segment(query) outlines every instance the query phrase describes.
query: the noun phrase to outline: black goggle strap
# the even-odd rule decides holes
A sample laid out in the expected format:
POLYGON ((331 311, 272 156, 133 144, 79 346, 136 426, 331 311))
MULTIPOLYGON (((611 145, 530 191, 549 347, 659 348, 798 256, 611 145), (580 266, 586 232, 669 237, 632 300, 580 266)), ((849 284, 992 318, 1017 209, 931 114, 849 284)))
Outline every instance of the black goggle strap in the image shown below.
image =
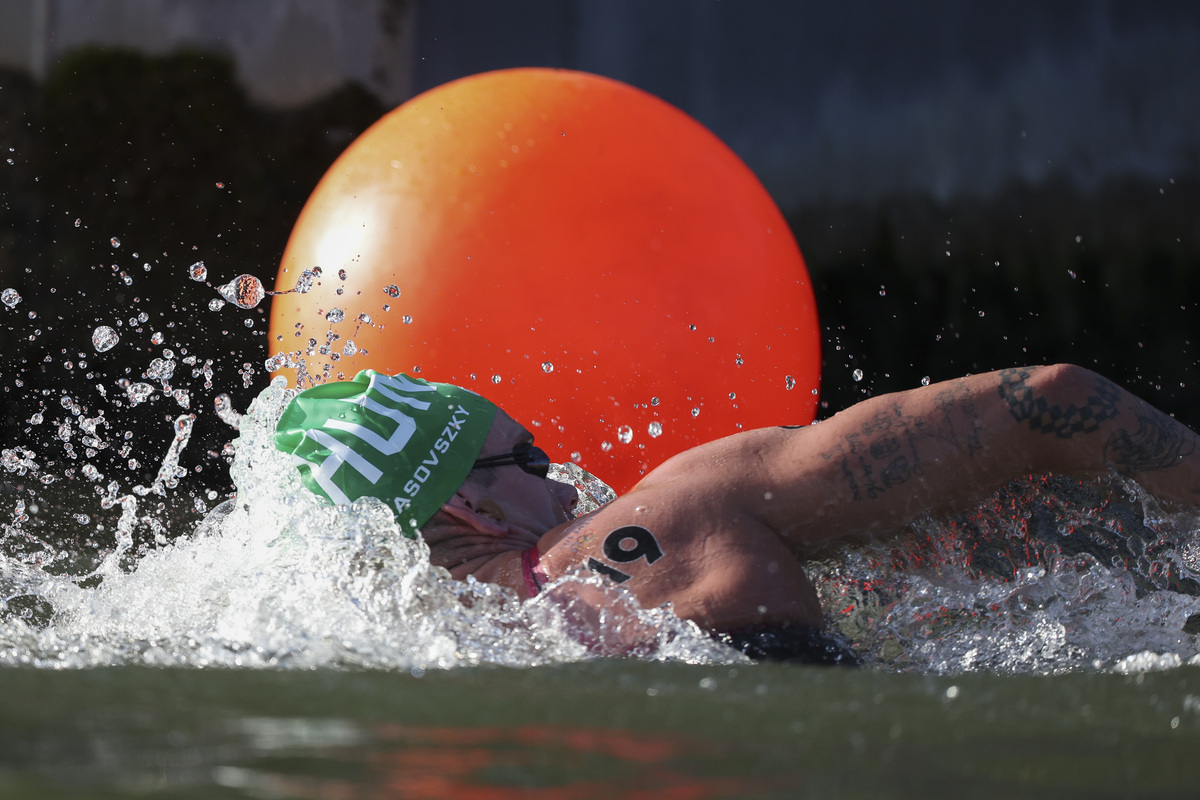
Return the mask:
POLYGON ((475 461, 473 468, 482 468, 515 465, 533 474, 544 474, 550 464, 548 454, 527 441, 515 446, 511 452, 482 458, 475 461))

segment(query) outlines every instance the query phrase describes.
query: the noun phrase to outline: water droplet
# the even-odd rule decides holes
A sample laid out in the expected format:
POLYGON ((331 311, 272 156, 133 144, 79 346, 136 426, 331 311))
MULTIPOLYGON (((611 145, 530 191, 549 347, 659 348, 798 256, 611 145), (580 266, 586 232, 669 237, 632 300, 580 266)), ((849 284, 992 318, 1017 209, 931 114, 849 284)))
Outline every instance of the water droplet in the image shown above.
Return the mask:
POLYGON ((152 360, 143 377, 150 379, 166 381, 172 377, 175 367, 175 363, 173 360, 156 358, 152 360))
POLYGON ((339 269, 338 274, 339 279, 345 281, 347 278, 347 273, 345 269, 339 269))
POLYGON ((286 362, 286 357, 282 354, 278 354, 267 359, 264 363, 265 370, 269 372, 274 372, 284 367, 286 362))
POLYGON ((656 421, 653 421, 648 424, 647 432, 651 438, 658 438, 662 433, 662 424, 656 421))
POLYGON ((343 354, 347 356, 353 356, 359 351, 353 340, 347 340, 343 348, 343 354))
POLYGON ((148 384, 139 382, 129 384, 126 388, 126 394, 132 405, 137 405, 146 400, 153 394, 154 388, 148 384))
POLYGON ((326 313, 325 317, 328 322, 334 324, 342 322, 344 318, 344 311, 339 308, 332 308, 326 313))
POLYGON ((219 298, 215 298, 209 301, 208 307, 210 311, 217 311, 221 309, 225 305, 225 301, 219 298))
POLYGON ((790 391, 795 388, 796 382, 794 376, 790 375, 785 375, 785 389, 790 391))
POLYGON ((631 426, 627 425, 623 425, 618 428, 617 433, 618 440, 623 444, 627 444, 631 442, 633 437, 633 430, 631 426))
POLYGON ((699 416, 700 410, 698 407, 693 407, 691 410, 691 414, 694 418, 699 416))
POLYGON ((577 451, 573 451, 570 456, 571 460, 574 462, 578 462, 582 459, 581 453, 577 451))
POLYGON ((203 261, 198 261, 189 267, 188 272, 189 277, 194 281, 204 281, 207 277, 207 270, 203 261))
POLYGON ((114 249, 120 247, 121 241, 116 237, 112 237, 110 240, 111 245, 114 249))
POLYGON ((611 451, 613 446, 611 442, 606 441, 602 441, 601 446, 602 451, 607 452, 611 451))
POLYGON ((92 340, 93 346, 97 352, 105 352, 113 348, 119 342, 119 337, 113 328, 106 326, 99 326, 93 331, 92 340))
POLYGON ((651 406, 658 406, 660 403, 660 399, 657 397, 652 397, 650 403, 651 406))
POLYGON ((363 324, 372 324, 372 318, 368 314, 364 313, 360 313, 358 317, 359 322, 363 324))
POLYGON ((413 318, 409 315, 404 315, 402 318, 402 322, 405 324, 412 324, 413 318))
POLYGON ((244 326, 248 328, 254 328, 254 319, 247 317, 243 322, 244 326))
POLYGON ((547 361, 543 362, 541 366, 543 371, 546 373, 550 373, 554 371, 554 366, 551 362, 547 361))
POLYGON ((151 335, 151 344, 157 345, 162 344, 164 340, 164 335, 160 332, 156 332, 151 335))
POLYGON ((730 392, 729 394, 729 398, 732 399, 736 399, 736 393, 734 392, 730 392))
POLYGON ((265 291, 261 282, 257 277, 249 274, 244 274, 237 277, 230 282, 218 288, 221 295, 224 299, 244 309, 250 309, 255 307, 265 298, 265 291))
POLYGON ((985 316, 985 311, 981 310, 979 311, 978 312, 978 316, 981 317, 981 318, 985 316))
POLYGON ((735 359, 735 364, 738 366, 742 366, 744 362, 742 357, 740 354, 736 354, 735 359))
POLYGON ((863 371, 860 369, 855 369, 852 374, 852 377, 855 382, 859 382, 863 379, 864 375, 863 371))
POLYGON ((491 380, 493 384, 497 384, 501 383, 502 379, 501 375, 497 374, 492 374, 491 380))
POLYGON ((386 286, 382 289, 386 294, 393 298, 399 297, 401 292, 397 285, 393 284, 386 286))
POLYGON ((930 383, 930 376, 923 376, 920 380, 921 386, 928 386, 930 383))
POLYGON ((315 278, 313 271, 309 270, 303 270, 298 277, 294 289, 296 293, 304 294, 308 292, 312 289, 315 278))
POLYGON ((18 292, 15 289, 9 288, 3 291, 0 295, 0 302, 3 302, 7 307, 12 308, 16 306, 22 299, 18 292))
POLYGON ((79 228, 81 225, 81 220, 82 219, 78 218, 74 221, 74 227, 79 228))

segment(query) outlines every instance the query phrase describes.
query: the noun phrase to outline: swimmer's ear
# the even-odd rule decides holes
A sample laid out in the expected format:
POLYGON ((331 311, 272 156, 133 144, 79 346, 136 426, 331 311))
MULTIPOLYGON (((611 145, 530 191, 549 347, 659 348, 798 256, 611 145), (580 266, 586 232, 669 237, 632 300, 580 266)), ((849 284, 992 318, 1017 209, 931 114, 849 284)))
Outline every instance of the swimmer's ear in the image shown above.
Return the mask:
POLYGON ((507 526, 503 524, 503 511, 493 500, 473 501, 460 490, 441 507, 441 511, 457 523, 479 533, 499 537, 507 536, 507 526))

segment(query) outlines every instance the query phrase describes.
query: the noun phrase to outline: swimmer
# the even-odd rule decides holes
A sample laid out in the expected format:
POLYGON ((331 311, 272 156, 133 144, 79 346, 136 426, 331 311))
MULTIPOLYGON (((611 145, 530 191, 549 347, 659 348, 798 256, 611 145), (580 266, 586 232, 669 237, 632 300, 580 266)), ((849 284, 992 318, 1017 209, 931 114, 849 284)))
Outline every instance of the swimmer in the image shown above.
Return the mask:
POLYGON ((670 603, 675 613, 753 657, 832 663, 853 661, 853 656, 821 631, 822 609, 802 564, 835 548, 898 533, 919 517, 966 509, 1016 478, 1045 472, 1095 478, 1114 473, 1131 478, 1161 500, 1183 507, 1200 506, 1200 457, 1194 432, 1094 372, 1070 364, 1000 370, 867 399, 818 424, 752 430, 702 445, 668 459, 622 497, 574 520, 575 488, 547 478, 550 460, 529 430, 480 396, 459 387, 364 371, 352 381, 325 384, 299 394, 280 418, 275 443, 294 458, 306 486, 337 503, 372 495, 391 505, 404 532, 424 537, 432 562, 457 579, 470 577, 508 587, 525 599, 536 595, 548 584, 575 571, 595 573, 626 588, 646 609, 670 603))

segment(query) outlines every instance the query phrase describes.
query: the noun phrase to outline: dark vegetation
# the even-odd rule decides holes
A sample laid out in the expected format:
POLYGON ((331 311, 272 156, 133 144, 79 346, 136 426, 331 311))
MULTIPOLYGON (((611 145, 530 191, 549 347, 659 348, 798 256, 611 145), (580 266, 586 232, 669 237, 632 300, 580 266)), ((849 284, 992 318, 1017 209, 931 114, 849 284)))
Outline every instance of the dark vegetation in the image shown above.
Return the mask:
MULTIPOLYGON (((68 395, 90 417, 105 409, 108 440, 128 438, 137 467, 115 445, 94 458, 124 486, 152 483, 177 414, 199 411, 196 432, 183 458, 189 499, 228 490, 221 448, 233 432, 215 420, 213 400, 225 392, 241 410, 264 384, 268 302, 253 311, 208 309, 219 285, 242 273, 256 274, 270 287, 286 238, 308 194, 337 154, 386 110, 366 91, 351 85, 298 111, 271 111, 253 106, 239 88, 230 62, 213 54, 185 53, 158 58, 90 49, 70 55, 41 86, 19 75, 0 73, 0 290, 14 288, 25 299, 13 308, 0 307, 0 445, 35 449, 47 472, 62 475, 85 460, 77 433, 74 460, 54 428, 73 413, 61 400, 68 395), (121 379, 161 384, 142 376, 168 348, 177 362, 170 386, 189 390, 189 409, 166 397, 131 407, 111 403, 121 379), (116 328, 122 343, 107 353, 95 353, 90 334, 98 324, 116 328), (199 260, 208 267, 208 283, 188 280, 187 268, 199 260)), ((1192 174, 1162 184, 1132 179, 1086 190, 1063 181, 1036 186, 1014 185, 994 196, 941 203, 922 195, 788 210, 812 277, 825 334, 824 416, 870 394, 1019 363, 1074 361, 1109 375, 1194 427, 1200 426, 1200 387, 1194 381, 1200 286, 1200 184, 1192 174)), ((34 476, 4 472, 0 522, 34 476)))

